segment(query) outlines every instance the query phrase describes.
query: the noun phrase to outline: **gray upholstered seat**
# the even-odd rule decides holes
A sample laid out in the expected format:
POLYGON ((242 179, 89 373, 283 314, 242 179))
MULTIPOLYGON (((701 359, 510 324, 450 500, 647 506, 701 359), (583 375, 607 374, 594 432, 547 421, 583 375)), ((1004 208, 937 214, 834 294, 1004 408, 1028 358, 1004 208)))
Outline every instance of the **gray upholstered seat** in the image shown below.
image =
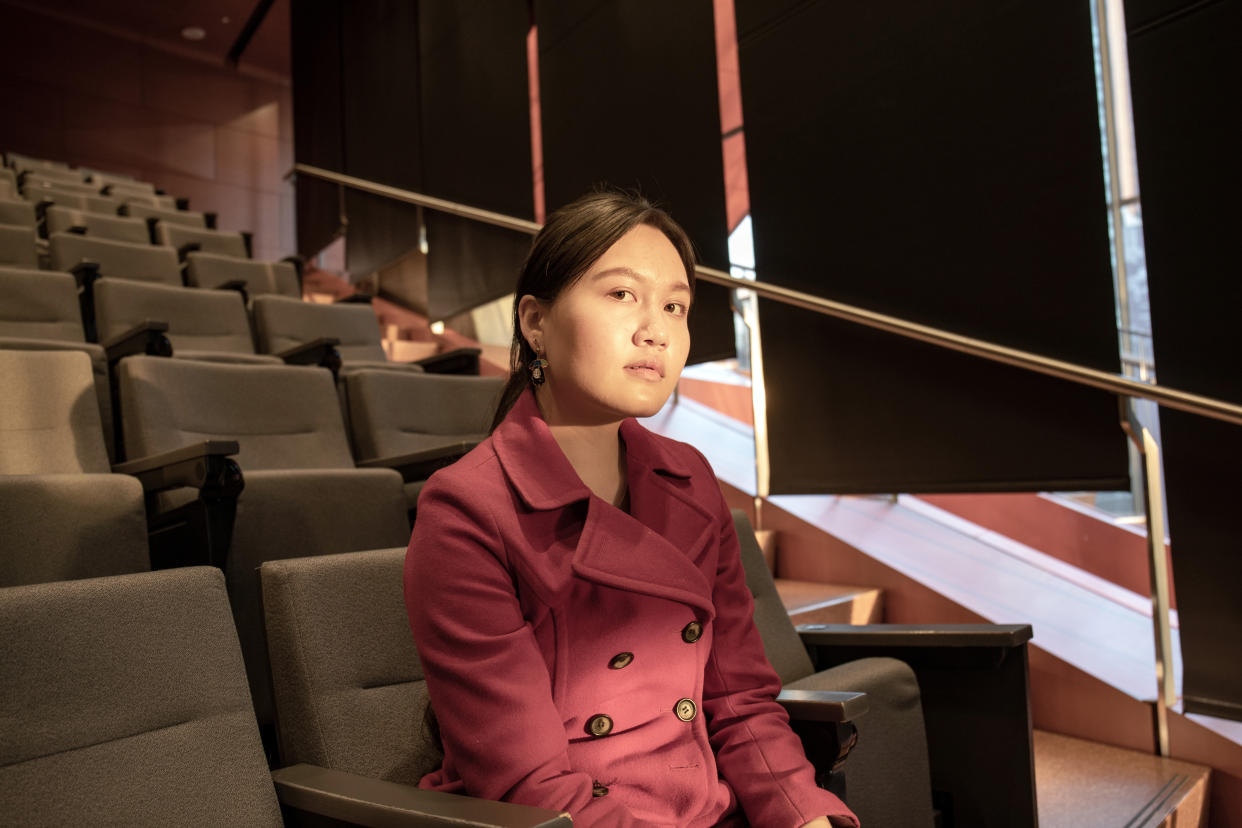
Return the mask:
POLYGON ((120 209, 122 214, 145 221, 152 219, 177 224, 183 224, 190 227, 207 228, 205 213, 172 209, 165 209, 133 201, 128 201, 120 209))
POLYGON ((175 196, 155 194, 141 194, 130 191, 117 196, 111 196, 123 203, 149 206, 164 210, 174 210, 178 209, 175 196))
POLYGON ((28 226, 0 225, 0 266, 9 266, 23 268, 38 268, 37 236, 34 228, 28 226))
POLYGON ((187 245, 198 245, 198 250, 210 253, 243 258, 249 258, 246 242, 241 233, 229 232, 193 227, 178 223, 161 222, 156 224, 156 238, 159 244, 165 245, 174 250, 180 250, 187 245))
POLYGON ((96 194, 92 195, 85 195, 51 187, 44 188, 29 188, 24 191, 24 198, 31 203, 37 203, 45 201, 61 206, 109 216, 115 216, 121 203, 113 198, 96 194))
POLYGON ((47 210, 47 233, 67 232, 80 228, 90 237, 140 244, 150 244, 150 237, 147 225, 142 220, 111 215, 63 206, 55 205, 47 210))
POLYGON ((70 274, 52 271, 0 267, 0 348, 12 350, 74 350, 84 352, 90 357, 108 457, 114 457, 111 390, 106 353, 101 346, 85 341, 75 280, 70 274))
POLYGON ((145 511, 142 487, 135 478, 110 472, 90 359, 80 351, 0 350, 0 376, 5 377, 5 393, 0 395, 0 545, 0 586, 140 571, 149 568, 145 511))
POLYGON ((3 193, 4 182, 0 178, 0 225, 8 225, 37 228, 37 216, 34 204, 25 201, 5 199, 3 193))
MULTIPOLYGON (((477 443, 487 436, 504 382, 501 378, 368 370, 348 371, 343 378, 343 389, 347 402, 350 428, 356 457, 361 461, 377 458, 388 458, 461 443, 477 443)), ((406 481, 407 504, 413 510, 425 479, 406 481)))
POLYGON ((4 738, 0 739, 0 808, 5 821, 28 826, 101 825, 281 825, 281 814, 257 730, 220 571, 197 566, 128 576, 0 589, 0 707, 4 707, 4 738))
POLYGON ((259 718, 265 724, 271 721, 270 684, 262 629, 257 567, 266 560, 393 546, 408 542, 410 531, 400 474, 388 469, 355 469, 331 372, 310 366, 240 366, 134 355, 119 364, 118 379, 125 447, 138 456, 154 454, 206 439, 236 440, 241 447, 237 457, 246 485, 238 500, 236 520, 225 569, 259 718))
POLYGON ((103 277, 129 279, 180 286, 182 282, 179 264, 174 250, 162 246, 122 242, 96 238, 69 233, 52 233, 49 237, 49 258, 51 269, 69 271, 82 262, 87 261, 99 264, 99 275, 103 277))
POLYGON ((339 342, 337 349, 341 357, 343 373, 368 368, 387 370, 422 372, 422 367, 416 364, 389 362, 382 347, 379 325, 373 308, 366 304, 321 304, 274 296, 258 296, 251 302, 258 348, 261 353, 278 353, 324 337, 336 338, 339 342))
POLYGON ((19 173, 29 170, 42 170, 65 171, 72 170, 67 163, 55 160, 38 158, 10 151, 4 152, 5 160, 5 165, 19 173))
POLYGON ((10 167, 0 167, 0 199, 7 199, 14 200, 19 198, 19 189, 15 172, 10 167))
POLYGON ((90 181, 100 187, 101 191, 123 199, 130 196, 151 196, 156 195, 156 187, 152 183, 140 181, 131 178, 127 179, 115 176, 92 175, 90 181))
POLYGON ((255 354, 248 314, 241 294, 231 290, 203 290, 118 279, 101 279, 94 287, 96 320, 100 340, 106 343, 113 337, 126 332, 148 320, 159 320, 169 325, 166 335, 171 343, 174 357, 251 364, 282 364, 277 357, 255 354))
POLYGON ((46 188, 55 188, 66 192, 84 195, 94 195, 99 194, 99 188, 83 182, 79 176, 75 179, 72 173, 66 175, 50 170, 42 171, 28 171, 21 176, 20 182, 25 192, 46 188))
POLYGON ((264 615, 277 713, 277 732, 283 761, 332 767, 375 778, 414 784, 444 759, 426 725, 427 689, 404 607, 402 577, 405 547, 263 563, 261 570, 264 615))
POLYGON ((300 299, 301 291, 294 265, 288 261, 270 262, 204 252, 190 252, 186 258, 186 278, 189 285, 205 288, 214 288, 226 282, 236 280, 244 281, 246 291, 251 297, 271 294, 300 299))

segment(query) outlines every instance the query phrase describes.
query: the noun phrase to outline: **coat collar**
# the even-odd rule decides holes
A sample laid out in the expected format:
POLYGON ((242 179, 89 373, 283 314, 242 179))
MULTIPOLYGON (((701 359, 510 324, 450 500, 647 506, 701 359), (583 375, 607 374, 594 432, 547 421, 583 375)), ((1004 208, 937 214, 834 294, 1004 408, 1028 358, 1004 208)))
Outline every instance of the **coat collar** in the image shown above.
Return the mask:
POLYGON ((692 473, 686 462, 691 450, 652 434, 631 418, 622 422, 620 432, 626 446, 630 508, 629 515, 594 496, 574 470, 540 414, 532 391, 526 390, 491 437, 495 451, 509 481, 525 505, 534 512, 559 509, 587 500, 586 518, 571 555, 544 555, 523 565, 545 603, 557 603, 572 574, 608 586, 684 602, 699 609, 704 620, 715 616, 707 570, 714 574, 714 515, 692 497, 692 473))

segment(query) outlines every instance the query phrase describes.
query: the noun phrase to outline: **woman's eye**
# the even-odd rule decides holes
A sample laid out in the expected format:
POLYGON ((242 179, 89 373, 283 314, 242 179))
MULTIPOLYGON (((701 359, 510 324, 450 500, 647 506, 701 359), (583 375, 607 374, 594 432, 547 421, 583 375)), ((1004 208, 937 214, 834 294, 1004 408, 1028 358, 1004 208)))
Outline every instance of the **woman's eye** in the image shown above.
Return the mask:
POLYGON ((631 291, 624 289, 618 289, 611 291, 610 295, 617 299, 623 301, 634 297, 631 291))
POLYGON ((683 303, 671 302, 665 305, 665 311, 675 316, 684 316, 687 312, 687 308, 683 303))

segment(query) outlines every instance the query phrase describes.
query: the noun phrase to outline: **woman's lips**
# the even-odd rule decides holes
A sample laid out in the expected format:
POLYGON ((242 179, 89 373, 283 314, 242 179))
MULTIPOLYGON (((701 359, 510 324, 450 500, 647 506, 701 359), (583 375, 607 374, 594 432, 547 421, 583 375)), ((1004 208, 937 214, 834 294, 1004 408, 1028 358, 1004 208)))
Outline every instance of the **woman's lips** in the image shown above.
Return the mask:
POLYGON ((661 368, 657 365, 653 363, 635 363, 625 367, 626 372, 637 377, 651 381, 658 381, 663 379, 664 374, 661 368))

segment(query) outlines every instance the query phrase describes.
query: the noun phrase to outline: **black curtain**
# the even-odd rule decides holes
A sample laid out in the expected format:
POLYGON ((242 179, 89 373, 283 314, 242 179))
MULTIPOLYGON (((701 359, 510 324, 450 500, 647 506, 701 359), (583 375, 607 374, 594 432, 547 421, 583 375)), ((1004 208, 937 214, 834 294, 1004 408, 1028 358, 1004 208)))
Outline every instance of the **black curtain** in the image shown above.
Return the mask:
MULTIPOLYGON (((423 155, 425 191, 430 195, 525 219, 534 219, 526 39, 532 21, 526 0, 419 0, 419 18, 422 88, 423 155)), ((532 238, 528 235, 429 210, 424 212, 428 238, 428 315, 433 319, 444 319, 511 293, 532 238)))
MULTIPOLYGON (((336 171, 342 170, 344 165, 341 95, 341 59, 339 33, 340 3, 326 2, 294 2, 291 9, 291 32, 295 155, 298 162, 336 171)), ((297 249, 302 256, 309 258, 317 254, 335 238, 340 228, 340 198, 337 186, 302 175, 295 182, 297 249)))
MULTIPOLYGON (((1242 66, 1238 43, 1242 20, 1238 2, 1163 2, 1128 0, 1126 7, 1132 96, 1157 376, 1161 384, 1242 404, 1242 351, 1237 332, 1237 313, 1242 304, 1242 284, 1237 277, 1235 233, 1242 224, 1242 205, 1238 199, 1240 118, 1236 102, 1242 66)), ((1173 567, 1177 593, 1184 672, 1183 695, 1186 710, 1242 720, 1242 671, 1239 667, 1238 642, 1242 635, 1242 606, 1236 599, 1236 584, 1242 581, 1242 559, 1235 516, 1242 485, 1242 427, 1165 409, 1160 417, 1173 567)))
MULTIPOLYGON (((636 189, 660 203, 687 229, 704 264, 728 271, 727 225, 716 70, 713 11, 711 0, 682 0, 672 3, 655 0, 540 0, 536 3, 546 199, 549 212, 601 184, 636 189)), ((729 290, 700 281, 690 319, 692 363, 734 356, 735 350, 729 290)))
MULTIPOLYGON (((737 0, 742 95, 758 278, 941 328, 1113 372, 1120 369, 1088 3, 1064 0, 1033 5, 964 0, 933 4, 904 0, 878 4, 737 0)), ((1127 449, 1112 396, 765 301, 759 305, 767 383, 773 490, 780 493, 1128 488, 1127 449)))

